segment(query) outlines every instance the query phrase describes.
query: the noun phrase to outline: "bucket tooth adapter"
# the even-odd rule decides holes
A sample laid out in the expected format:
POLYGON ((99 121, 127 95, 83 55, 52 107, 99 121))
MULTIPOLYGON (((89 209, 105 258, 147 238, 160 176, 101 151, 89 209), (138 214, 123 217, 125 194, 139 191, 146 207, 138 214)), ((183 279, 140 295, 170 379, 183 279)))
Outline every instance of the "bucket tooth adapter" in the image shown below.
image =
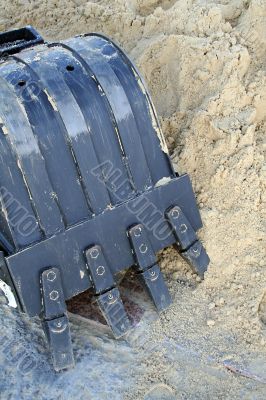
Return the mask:
POLYGON ((119 273, 133 266, 159 312, 165 310, 172 301, 156 258, 156 252, 175 243, 181 255, 202 278, 210 260, 196 234, 202 223, 190 180, 187 174, 178 176, 173 169, 151 100, 137 70, 122 50, 106 37, 93 33, 54 43, 46 43, 32 27, 27 27, 0 34, 0 273, 0 288, 5 295, 9 304, 32 317, 37 315, 41 318, 51 351, 54 367, 57 371, 72 367, 74 362, 66 304, 67 300, 92 288, 100 308, 115 337, 126 334, 131 327, 117 285, 119 273))

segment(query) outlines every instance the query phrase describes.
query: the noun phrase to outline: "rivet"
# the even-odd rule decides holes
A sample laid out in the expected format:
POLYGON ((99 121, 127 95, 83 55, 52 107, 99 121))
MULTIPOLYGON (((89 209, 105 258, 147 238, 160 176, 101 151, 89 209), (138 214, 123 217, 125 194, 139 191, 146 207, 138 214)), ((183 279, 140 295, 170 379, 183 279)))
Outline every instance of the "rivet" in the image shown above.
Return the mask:
POLYGON ((104 266, 99 266, 96 270, 97 275, 101 276, 105 273, 105 269, 104 266))
POLYGON ((141 227, 137 227, 136 229, 135 227, 134 234, 137 238, 138 237, 140 236, 142 231, 141 227))
POLYGON ((145 253, 146 253, 148 249, 147 245, 143 244, 141 244, 141 246, 139 248, 140 252, 144 254, 145 253))
POLYGON ((171 211, 171 216, 175 219, 177 219, 179 217, 179 213, 180 214, 178 209, 176 208, 171 211))
POLYGON ((98 258, 99 254, 99 253, 98 249, 94 248, 96 249, 92 249, 90 252, 91 259, 92 258, 94 259, 98 258))
POLYGON ((198 257, 200 253, 200 249, 197 247, 196 247, 192 249, 193 253, 194 253, 195 257, 198 257))
POLYGON ((108 296, 108 297, 111 301, 113 298, 113 294, 111 292, 108 296))
POLYGON ((49 271, 47 274, 47 280, 51 281, 51 282, 55 280, 56 278, 56 273, 53 271, 49 271))
POLYGON ((182 224, 180 227, 180 229, 181 233, 185 233, 187 230, 187 225, 186 224, 182 224))
POLYGON ((57 324, 56 324, 58 328, 62 327, 62 322, 57 322, 57 324))
POLYGON ((58 299, 59 298, 59 294, 58 291, 54 290, 52 291, 51 291, 49 295, 50 299, 54 301, 58 299))

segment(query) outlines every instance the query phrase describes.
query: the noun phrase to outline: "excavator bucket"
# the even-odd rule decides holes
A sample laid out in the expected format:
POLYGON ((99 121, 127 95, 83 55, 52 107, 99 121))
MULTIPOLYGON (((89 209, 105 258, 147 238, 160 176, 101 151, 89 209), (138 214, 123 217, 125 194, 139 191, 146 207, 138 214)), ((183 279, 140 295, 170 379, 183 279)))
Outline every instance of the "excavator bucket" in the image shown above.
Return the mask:
POLYGON ((46 43, 31 26, 0 34, 0 246, 0 287, 5 294, 10 306, 18 308, 30 316, 39 316, 42 320, 53 359, 54 368, 58 371, 73 366, 74 362, 66 303, 71 298, 92 288, 100 308, 115 337, 123 336, 131 327, 117 284, 120 272, 133 266, 159 312, 165 310, 172 301, 156 258, 156 252, 175 243, 182 256, 202 278, 210 260, 196 234, 202 223, 188 174, 179 176, 174 172, 152 103, 139 73, 123 51, 106 37, 95 33, 80 36, 60 42, 46 43))

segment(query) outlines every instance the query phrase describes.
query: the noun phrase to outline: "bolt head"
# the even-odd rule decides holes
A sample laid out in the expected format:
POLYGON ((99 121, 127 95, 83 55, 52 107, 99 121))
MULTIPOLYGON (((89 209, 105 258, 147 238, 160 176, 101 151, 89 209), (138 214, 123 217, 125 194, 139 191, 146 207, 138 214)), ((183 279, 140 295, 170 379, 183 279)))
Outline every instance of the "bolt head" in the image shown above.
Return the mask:
POLYGON ((134 235, 135 237, 139 237, 141 235, 142 231, 141 227, 136 227, 134 230, 134 235))
POLYGON ((105 267, 103 266, 98 266, 96 270, 97 275, 102 276, 105 272, 105 267))
POLYGON ((52 290, 49 295, 50 299, 54 301, 58 300, 59 296, 59 292, 55 290, 52 290))
POLYGON ((176 208, 175 208, 171 211, 171 215, 173 219, 175 219, 179 218, 179 216, 180 214, 178 209, 176 208))
POLYGON ((99 254, 99 250, 96 248, 95 248, 91 250, 90 253, 91 258, 95 259, 98 258, 99 254))
POLYGON ((140 245, 139 249, 142 254, 145 254, 146 253, 148 249, 147 245, 143 243, 143 244, 140 245))
POLYGON ((49 271, 47 274, 47 280, 51 281, 51 282, 55 280, 56 278, 56 273, 53 271, 49 271))
POLYGON ((195 258, 199 257, 200 253, 200 249, 198 247, 194 247, 192 250, 194 257, 197 257, 195 258))
POLYGON ((186 224, 182 224, 180 227, 180 231, 181 233, 185 233, 187 230, 188 229, 186 224))

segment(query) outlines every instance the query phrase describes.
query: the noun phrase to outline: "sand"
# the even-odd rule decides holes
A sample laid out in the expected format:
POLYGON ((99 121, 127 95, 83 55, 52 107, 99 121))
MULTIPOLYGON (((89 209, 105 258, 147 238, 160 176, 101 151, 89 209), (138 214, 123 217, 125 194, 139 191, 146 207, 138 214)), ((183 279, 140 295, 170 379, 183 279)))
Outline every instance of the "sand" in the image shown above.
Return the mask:
MULTIPOLYGON (((142 345, 135 347, 122 342, 115 343, 109 338, 104 339, 96 333, 87 333, 83 325, 74 324, 74 347, 79 359, 75 372, 57 378, 48 367, 22 376, 18 371, 10 381, 9 375, 14 365, 0 351, 2 399, 54 398, 111 399, 253 399, 264 400, 266 395, 266 327, 265 186, 266 169, 264 160, 266 120, 266 0, 163 0, 101 0, 97 1, 75 0, 13 0, 9 2, 0 0, 0 31, 28 24, 35 26, 47 39, 60 39, 84 32, 95 31, 107 34, 125 49, 137 65, 149 88, 158 113, 174 165, 179 173, 188 172, 191 176, 204 224, 200 236, 206 247, 212 262, 203 282, 198 279, 173 249, 166 249, 159 258, 174 299, 174 305, 148 328, 153 350, 142 345), (87 342, 92 343, 93 355, 85 349, 87 342)), ((46 362, 45 344, 39 325, 24 318, 24 325, 20 325, 18 316, 3 306, 0 315, 4 335, 27 344, 26 349, 39 358, 37 350, 41 352, 42 362, 46 362)))

